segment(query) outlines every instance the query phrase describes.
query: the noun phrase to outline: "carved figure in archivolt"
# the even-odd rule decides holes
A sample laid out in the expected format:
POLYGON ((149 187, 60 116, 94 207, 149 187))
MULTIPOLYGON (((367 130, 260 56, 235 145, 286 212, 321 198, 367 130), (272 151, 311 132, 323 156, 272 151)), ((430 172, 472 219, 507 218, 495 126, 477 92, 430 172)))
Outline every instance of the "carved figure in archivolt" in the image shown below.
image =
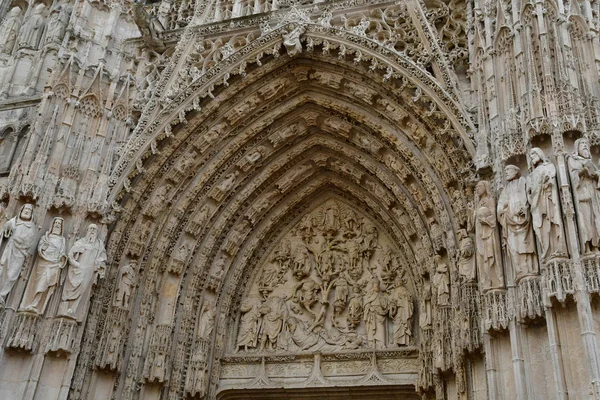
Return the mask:
POLYGON ((130 298, 137 279, 136 276, 136 269, 138 264, 136 260, 131 260, 130 262, 125 264, 119 269, 118 278, 118 283, 116 296, 114 300, 114 304, 116 307, 129 308, 130 298))
POLYGON ((62 301, 59 306, 58 315, 72 318, 79 322, 84 320, 87 307, 87 303, 91 295, 92 288, 99 278, 104 278, 106 259, 106 253, 104 245, 98 236, 98 226, 94 224, 90 224, 87 228, 85 237, 78 239, 68 253, 69 266, 67 275, 62 294, 62 301))
POLYGON ((9 238, 0 259, 0 302, 3 303, 15 284, 20 275, 26 258, 29 254, 36 238, 37 230, 33 218, 33 205, 26 204, 21 207, 19 214, 6 222, 3 228, 3 238, 9 238))
POLYGON ((261 314, 259 308, 261 304, 260 298, 253 296, 245 298, 240 307, 240 310, 242 314, 240 321, 240 326, 236 346, 238 350, 243 349, 247 351, 249 348, 257 348, 259 331, 261 326, 261 314))
POLYGON ((10 55, 14 48, 21 25, 21 20, 22 12, 20 7, 13 7, 9 12, 0 26, 0 53, 10 55))
POLYGON ((432 325, 432 288, 429 279, 425 279, 424 282, 420 302, 419 327, 422 329, 430 329, 432 325))
POLYGON ((570 173, 571 182, 573 189, 579 226, 579 233, 582 250, 585 252, 597 251, 600 246, 600 170, 591 157, 589 142, 584 137, 575 141, 575 153, 569 157, 568 162, 570 173))
POLYGON ((520 169, 513 165, 506 165, 505 170, 506 186, 500 195, 498 203, 498 219, 503 228, 503 237, 506 244, 510 261, 515 273, 515 279, 518 280, 525 276, 537 274, 539 270, 535 250, 535 245, 529 208, 527 199, 526 180, 520 176, 520 169))
POLYGON ((389 300, 389 311, 390 315, 393 319, 393 332, 391 342, 394 344, 401 346, 410 344, 412 336, 412 325, 414 308, 412 295, 409 292, 404 285, 405 284, 400 275, 397 275, 394 286, 390 293, 389 300))
POLYGON ((530 156, 531 162, 534 168, 527 178, 527 189, 528 199, 531 209, 533 227, 540 245, 539 252, 543 261, 553 256, 565 256, 567 253, 559 201, 559 196, 556 178, 556 168, 549 160, 541 149, 537 148, 530 149, 530 156))
POLYGON ((201 312, 198 328, 198 336, 205 339, 209 339, 211 335, 215 325, 216 310, 214 305, 211 301, 206 301, 203 306, 201 312))
POLYGON ((33 9, 32 13, 24 22, 20 31, 19 44, 20 47, 27 47, 33 49, 37 49, 44 29, 44 15, 43 15, 46 6, 43 4, 38 4, 33 9))
POLYGON ((446 263, 440 255, 436 255, 435 258, 436 266, 435 273, 432 280, 433 286, 435 287, 436 301, 437 306, 446 306, 450 305, 450 280, 449 276, 448 267, 446 263))
POLYGON ((164 211, 166 206, 168 202, 167 195, 171 189, 171 185, 166 185, 159 188, 153 195, 150 200, 148 205, 145 210, 144 214, 149 216, 153 218, 157 217, 160 213, 164 211))
POLYGON ((58 284, 61 271, 67 263, 66 246, 66 241, 63 235, 63 228, 64 222, 62 218, 54 217, 50 230, 45 233, 39 241, 37 249, 38 257, 31 273, 25 293, 21 303, 21 309, 28 312, 32 312, 42 315, 45 311, 46 307, 54 292, 58 284))
POLYGON ((499 236, 496 225, 497 224, 496 213, 496 203, 491 195, 489 182, 485 181, 481 181, 476 185, 475 206, 475 230, 476 258, 481 284, 483 290, 502 288, 504 287, 504 277, 499 236))

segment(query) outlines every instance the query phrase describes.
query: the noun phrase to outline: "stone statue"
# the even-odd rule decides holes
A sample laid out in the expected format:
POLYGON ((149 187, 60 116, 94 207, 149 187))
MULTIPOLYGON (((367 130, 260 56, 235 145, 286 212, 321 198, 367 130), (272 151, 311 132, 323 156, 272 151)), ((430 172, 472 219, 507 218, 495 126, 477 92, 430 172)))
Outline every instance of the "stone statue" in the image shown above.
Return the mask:
POLYGON ((98 238, 98 225, 91 224, 87 227, 86 236, 77 240, 68 253, 69 267, 62 294, 62 301, 59 307, 57 315, 73 318, 78 322, 82 322, 85 318, 87 302, 91 295, 92 286, 97 282, 98 278, 103 278, 105 273, 106 253, 103 242, 98 238))
POLYGON ((404 285, 399 274, 396 278, 395 287, 390 294, 389 314, 393 321, 393 336, 391 342, 396 345, 401 346, 410 344, 412 335, 412 321, 414 309, 413 300, 411 295, 404 285))
POLYGON ((431 285, 428 279, 425 278, 422 291, 422 296, 420 300, 419 319, 419 327, 422 329, 430 329, 432 325, 432 306, 431 308, 432 290, 431 285))
POLYGON ((436 304, 439 306, 446 306, 450 305, 450 282, 447 264, 443 261, 441 255, 435 255, 436 269, 432 282, 435 287, 436 291, 436 304))
POLYGON ((63 228, 64 222, 62 218, 54 217, 50 230, 45 233, 40 240, 37 249, 38 257, 33 269, 23 298, 21 302, 21 310, 38 314, 43 314, 49 301, 53 294, 58 284, 61 271, 67 263, 66 248, 66 241, 63 235, 63 228))
POLYGON ((361 320, 363 316, 363 308, 362 297, 359 291, 354 287, 352 291, 349 298, 347 311, 348 315, 348 325, 350 329, 355 329, 359 325, 361 320))
POLYGON ((540 244, 539 252, 542 260, 546 260, 551 257, 559 255, 566 256, 567 252, 564 234, 556 176, 556 167, 550 162, 541 149, 537 148, 533 148, 530 152, 531 161, 534 168, 527 178, 527 191, 528 199, 531 209, 533 228, 540 244))
POLYGON ((46 6, 40 3, 35 6, 32 13, 24 22, 21 29, 19 40, 19 47, 25 47, 33 49, 37 49, 44 29, 44 20, 45 18, 43 14, 46 6))
POLYGON ((302 25, 300 25, 292 30, 292 31, 288 33, 283 35, 283 43, 286 49, 289 56, 292 57, 301 53, 302 51, 302 45, 300 37, 305 32, 306 28, 302 25))
POLYGON ((9 12, 0 26, 0 54, 4 54, 11 55, 14 48, 21 25, 21 16, 22 12, 20 7, 13 7, 9 12))
POLYGON ((114 300, 114 306, 119 307, 125 308, 125 309, 129 308, 129 303, 132 292, 134 287, 136 283, 136 268, 138 264, 136 260, 131 260, 129 263, 122 266, 119 271, 118 278, 118 284, 116 296, 114 300))
POLYGON ((286 305, 283 299, 279 297, 274 296, 267 299, 265 303, 259 308, 259 311, 262 316, 261 326, 259 331, 260 345, 260 350, 264 350, 266 347, 270 350, 276 350, 278 337, 282 331, 284 323, 287 319, 287 310, 286 305))
POLYGON ((47 27, 44 42, 46 43, 57 42, 61 41, 65 34, 66 29, 71 13, 72 9, 70 5, 63 3, 52 9, 49 16, 47 23, 47 27))
POLYGON ((240 329, 238 333, 237 346, 238 350, 243 348, 246 352, 249 348, 256 348, 258 343, 258 337, 261 319, 261 314, 259 310, 260 300, 255 297, 248 297, 241 303, 240 310, 242 314, 240 322, 240 329))
POLYGON ((536 253, 528 201, 527 200, 526 179, 520 176, 520 169, 513 165, 506 165, 505 172, 506 186, 500 195, 498 203, 498 219, 503 228, 503 239, 506 244, 508 255, 515 273, 516 282, 525 276, 538 274, 539 270, 536 253))
POLYGON ((591 158, 589 143, 584 137, 575 141, 575 153, 569 157, 568 162, 572 187, 575 199, 581 245, 583 252, 587 253, 598 250, 600 246, 600 169, 594 163, 591 158))
POLYGON ((460 240, 459 245, 459 249, 458 270, 462 283, 470 283, 476 281, 476 272, 475 249, 473 241, 471 237, 464 228, 457 233, 460 240))
POLYGON ((388 306, 386 296, 381 292, 379 279, 374 276, 368 283, 363 301, 364 319, 366 325, 367 343, 371 348, 384 348, 386 342, 385 338, 386 328, 386 316, 388 312, 388 306))
POLYGON ((211 335, 215 325, 215 307, 212 303, 207 301, 203 305, 199 322, 198 332, 198 336, 205 339, 209 339, 211 335))
POLYGON ((22 270, 26 256, 30 254, 31 249, 34 243, 37 231, 33 218, 33 205, 26 204, 21 207, 19 214, 5 223, 3 230, 3 237, 8 239, 6 246, 0 258, 0 303, 4 302, 7 296, 12 289, 22 270))
POLYGON ((166 185, 161 187, 154 193, 149 202, 144 212, 144 214, 150 217, 154 218, 158 216, 160 212, 164 211, 166 206, 168 202, 167 195, 171 189, 171 185, 166 185))
POLYGON ((476 258, 482 290, 504 288, 504 277, 499 236, 496 226, 496 205, 494 200, 490 193, 489 181, 481 181, 476 185, 475 212, 475 232, 476 258))

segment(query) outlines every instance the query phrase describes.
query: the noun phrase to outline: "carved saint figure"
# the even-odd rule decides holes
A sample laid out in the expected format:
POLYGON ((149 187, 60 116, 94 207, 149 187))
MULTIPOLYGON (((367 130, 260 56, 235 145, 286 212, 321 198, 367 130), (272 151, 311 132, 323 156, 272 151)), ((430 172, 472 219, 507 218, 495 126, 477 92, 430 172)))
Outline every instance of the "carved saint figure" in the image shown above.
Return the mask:
POLYGON ((367 343, 370 347, 377 348, 385 348, 385 334, 386 328, 385 323, 388 310, 387 300, 384 294, 381 292, 379 279, 374 277, 367 283, 366 291, 363 302, 364 316, 367 334, 367 343))
POLYGON ((212 303, 207 301, 203 305, 199 322, 198 331, 198 336, 205 339, 209 339, 211 335, 214 328, 215 322, 215 307, 212 303))
POLYGON ((302 45, 300 37, 305 31, 306 28, 302 25, 300 25, 292 30, 292 31, 288 33, 283 35, 283 42, 289 56, 292 57, 302 52, 302 45))
POLYGON ((52 9, 48 19, 46 33, 44 41, 45 43, 49 43, 58 41, 62 40, 66 30, 67 24, 68 24, 72 9, 69 4, 61 4, 52 9))
POLYGON ((64 285, 61 304, 59 305, 58 316, 64 316, 72 318, 81 323, 85 317, 87 302, 91 295, 92 286, 97 282, 98 278, 103 278, 105 273, 106 253, 103 242, 98 238, 98 225, 91 224, 87 227, 86 236, 76 241, 69 251, 68 255, 69 263, 68 274, 64 285))
POLYGON ((5 18, 0 27, 0 53, 9 55, 12 54, 17 38, 21 24, 21 8, 17 7, 13 7, 5 18))
POLYGON ((422 296, 420 300, 420 304, 419 327, 422 329, 430 329, 432 324, 432 306, 431 308, 432 290, 431 285, 428 279, 425 279, 423 287, 422 296))
POLYGON ((481 181, 476 185, 475 214, 476 258, 482 289, 484 290, 500 288, 504 287, 504 276, 502 263, 500 241, 496 226, 496 205, 494 200, 490 193, 490 186, 488 181, 481 181))
POLYGON ((527 189, 528 199, 531 209, 533 227, 540 244, 540 254, 543 261, 555 255, 566 255, 567 253, 559 202, 559 197, 556 178, 556 167, 550 162, 541 149, 537 148, 533 148, 530 152, 531 161, 534 168, 527 178, 527 189))
POLYGON ((569 157, 568 162, 570 174, 575 200, 579 226, 579 235, 581 239, 581 247, 585 253, 597 251, 600 246, 600 170, 596 164, 592 161, 590 150, 589 143, 584 137, 575 141, 575 153, 569 157))
POLYGON ((167 203, 167 194, 171 189, 170 185, 165 185, 158 189, 153 195, 149 202, 144 214, 149 216, 153 218, 157 217, 161 211, 163 211, 167 203))
POLYGON ((354 287, 353 289, 348 302, 348 325, 350 329, 355 329, 359 324, 363 316, 363 309, 362 298, 360 294, 354 287))
POLYGON ((397 276, 396 278, 395 287, 390 294, 389 314, 393 321, 393 334, 392 343, 399 346, 409 345, 412 337, 412 321, 414 309, 413 300, 410 293, 403 284, 401 277, 397 276))
POLYGON ((436 265, 436 269, 435 273, 433 277, 433 284, 436 290, 436 304, 439 306, 446 306, 450 305, 450 282, 449 277, 448 268, 447 264, 443 261, 440 255, 435 256, 436 265))
POLYGON ((283 299, 279 297, 274 296, 267 299, 265 303, 261 306, 259 310, 262 316, 262 322, 260 330, 260 350, 264 350, 266 346, 270 350, 275 350, 277 346, 277 339, 283 328, 284 321, 287 319, 287 310, 286 305, 283 299))
POLYGON ((248 297, 241 303, 240 310, 242 314, 241 319, 237 342, 237 348, 246 350, 257 347, 258 336, 260 327, 261 318, 261 314, 259 310, 260 304, 260 300, 254 297, 248 297))
POLYGON ((462 282, 465 283, 476 282, 475 251, 474 244, 472 239, 465 229, 461 229, 458 233, 460 239, 459 248, 458 271, 462 282))
POLYGON ((115 307, 129 308, 129 303, 133 288, 136 283, 136 274, 137 260, 132 260, 127 264, 123 265, 120 269, 118 275, 118 284, 116 296, 114 302, 115 307))
POLYGON ((506 186, 500 195, 498 203, 498 219, 503 228, 503 237, 507 247, 509 258, 515 273, 515 278, 517 281, 526 275, 538 274, 538 269, 536 253, 528 201, 527 202, 526 180, 520 176, 520 169, 513 165, 506 165, 505 172, 506 186))
POLYGON ((29 204, 24 204, 20 210, 19 214, 5 223, 3 230, 3 237, 9 239, 0 259, 0 303, 4 302, 7 296, 12 289, 22 270, 25 259, 34 243, 35 238, 37 231, 33 218, 33 205, 29 204))
POLYGON ((58 284, 61 270, 65 266, 67 261, 66 250, 66 242, 63 236, 63 219, 56 216, 53 220, 50 230, 45 233, 40 240, 37 249, 38 257, 32 271, 21 305, 22 310, 39 314, 43 314, 49 301, 53 294, 58 284))
POLYGON ((34 7, 32 14, 25 20, 22 26, 19 41, 19 47, 27 47, 33 49, 37 49, 44 27, 44 17, 43 13, 45 9, 45 4, 39 4, 34 7))

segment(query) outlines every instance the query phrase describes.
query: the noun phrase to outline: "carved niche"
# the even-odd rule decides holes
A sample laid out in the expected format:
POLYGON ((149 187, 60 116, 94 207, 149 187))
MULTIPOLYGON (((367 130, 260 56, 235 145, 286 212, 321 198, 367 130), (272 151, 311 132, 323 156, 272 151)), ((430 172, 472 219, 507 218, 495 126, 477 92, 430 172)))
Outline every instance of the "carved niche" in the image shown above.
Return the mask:
POLYGON ((303 217, 284 235, 263 260, 240 306, 241 315, 235 343, 235 351, 244 353, 261 352, 301 352, 396 348, 413 344, 414 299, 413 290, 409 285, 392 241, 364 214, 335 199, 329 199, 303 217))

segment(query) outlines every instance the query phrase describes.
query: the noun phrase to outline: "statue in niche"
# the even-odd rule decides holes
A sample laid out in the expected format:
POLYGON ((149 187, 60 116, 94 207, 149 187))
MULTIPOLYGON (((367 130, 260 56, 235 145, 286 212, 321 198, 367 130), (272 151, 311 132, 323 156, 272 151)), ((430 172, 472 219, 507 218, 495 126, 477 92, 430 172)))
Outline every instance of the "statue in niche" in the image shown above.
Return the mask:
POLYGON ((66 2, 62 3, 52 9, 48 19, 46 33, 44 42, 48 43, 61 41, 65 34, 66 29, 71 13, 72 9, 70 5, 66 2))
POLYGON ((359 290, 355 287, 353 287, 348 302, 348 310, 347 308, 348 316, 348 327, 351 329, 356 329, 363 317, 363 303, 361 294, 359 290))
POLYGON ((206 301, 203 305, 199 322, 198 329, 198 337, 205 339, 209 339, 211 335, 215 325, 215 309, 214 305, 210 302, 206 301))
POLYGON ((221 201, 226 195, 235 185, 239 173, 237 170, 226 175, 224 179, 216 186, 215 190, 216 190, 214 198, 218 201, 221 201))
POLYGON ((194 215, 188 226, 188 232, 195 236, 199 235, 204 227, 210 216, 210 208, 208 204, 204 204, 194 215))
POLYGON ((462 283, 470 283, 476 281, 476 273, 475 250, 473 241, 471 237, 464 228, 458 231, 459 242, 458 269, 460 277, 462 283))
POLYGON ((364 321, 366 325, 367 343, 371 348, 385 348, 386 316, 388 312, 388 306, 386 296, 381 292, 379 279, 374 275, 367 285, 363 302, 364 321))
POLYGON ((106 251, 102 242, 98 237, 98 225, 91 224, 87 227, 86 236, 76 241, 68 253, 69 267, 62 294, 62 302, 60 303, 57 315, 73 318, 78 322, 82 322, 85 317, 87 302, 91 295, 92 286, 97 283, 98 279, 104 277, 106 258, 106 251))
POLYGON ((422 296, 420 300, 420 304, 419 327, 424 330, 426 329, 430 329, 432 325, 432 308, 431 304, 432 296, 432 288, 429 279, 424 279, 423 289, 422 292, 422 296))
POLYGON ((274 296, 267 299, 263 305, 259 308, 262 318, 259 334, 261 351, 265 349, 272 350, 277 349, 277 342, 279 335, 282 331, 284 323, 287 319, 287 308, 283 299, 276 296, 274 296))
POLYGON ((115 307, 118 307, 128 309, 131 295, 136 282, 136 269, 138 264, 136 260, 131 260, 130 262, 122 266, 119 270, 118 277, 118 283, 116 296, 113 303, 115 307))
POLYGON ((26 204, 21 207, 19 214, 5 223, 3 229, 3 238, 8 238, 7 244, 0 258, 0 303, 4 303, 7 295, 9 294, 20 275, 26 258, 29 254, 36 238, 37 230, 33 218, 33 205, 26 204))
POLYGON ((591 157, 589 142, 584 137, 575 141, 575 153, 569 157, 568 162, 572 186, 575 199, 579 229, 579 235, 581 239, 581 246, 584 253, 598 251, 600 245, 600 170, 591 157))
POLYGON ((399 346, 410 345, 412 334, 412 321, 414 310, 413 300, 411 295, 404 285, 404 281, 400 275, 396 275, 395 285, 390 294, 389 299, 389 314, 393 321, 393 332, 392 343, 399 346))
POLYGON ((66 265, 67 260, 66 249, 66 241, 63 235, 63 230, 64 220, 58 217, 54 217, 50 230, 45 233, 40 240, 37 247, 38 257, 34 266, 23 298, 21 302, 21 310, 35 313, 40 315, 44 313, 47 305, 55 290, 58 284, 62 268, 66 265))
POLYGON ((535 245, 527 197, 526 182, 525 178, 521 177, 519 168, 513 165, 506 165, 505 172, 506 186, 500 195, 498 203, 498 219, 503 228, 503 237, 506 244, 510 261, 515 273, 515 278, 517 281, 525 276, 537 274, 539 270, 537 264, 537 259, 535 251, 535 245))
POLYGON ((43 14, 46 6, 43 4, 39 4, 34 7, 31 15, 23 23, 19 39, 19 47, 25 47, 33 49, 37 49, 44 29, 44 20, 45 18, 43 14))
POLYGON ((440 252, 446 248, 445 234, 442 228, 434 218, 429 218, 430 228, 430 233, 433 247, 436 252, 440 252))
POLYGON ((18 34, 21 26, 21 18, 22 10, 18 7, 13 7, 9 12, 0 26, 0 54, 11 55, 16 43, 18 34))
POLYGON ((562 217, 560 209, 559 197, 556 176, 556 168, 549 160, 541 149, 537 148, 533 148, 530 152, 531 163, 534 168, 527 178, 527 189, 528 199, 531 209, 533 228, 536 234, 540 244, 540 253, 542 260, 546 260, 554 256, 567 256, 567 251, 564 236, 562 217))
POLYGON ((446 306, 450 305, 450 282, 448 268, 447 264, 445 263, 440 255, 435 255, 436 269, 432 282, 435 287, 436 291, 436 304, 439 306, 446 306))
POLYGON ((250 348, 256 348, 258 344, 258 340, 261 318, 261 314, 259 308, 261 304, 259 299, 255 297, 248 297, 241 304, 240 309, 242 316, 241 315, 240 329, 238 334, 237 345, 238 350, 243 349, 246 351, 250 348))
POLYGON ((504 277, 499 236, 496 226, 497 221, 496 216, 496 205, 494 200, 490 193, 490 186, 488 181, 480 181, 476 186, 475 211, 475 229, 476 259, 481 285, 483 290, 495 289, 504 287, 504 277))

